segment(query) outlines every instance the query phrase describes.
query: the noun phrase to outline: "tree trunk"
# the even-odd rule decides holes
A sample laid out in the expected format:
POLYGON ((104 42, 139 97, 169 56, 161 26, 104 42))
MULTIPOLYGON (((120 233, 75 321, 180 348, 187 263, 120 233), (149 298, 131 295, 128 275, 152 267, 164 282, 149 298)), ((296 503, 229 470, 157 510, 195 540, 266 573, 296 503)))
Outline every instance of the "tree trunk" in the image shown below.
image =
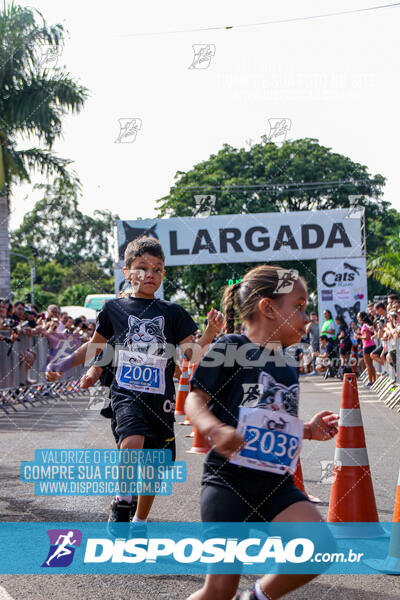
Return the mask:
POLYGON ((8 203, 7 194, 3 193, 0 193, 0 297, 9 297, 10 293, 10 249, 8 229, 8 203))

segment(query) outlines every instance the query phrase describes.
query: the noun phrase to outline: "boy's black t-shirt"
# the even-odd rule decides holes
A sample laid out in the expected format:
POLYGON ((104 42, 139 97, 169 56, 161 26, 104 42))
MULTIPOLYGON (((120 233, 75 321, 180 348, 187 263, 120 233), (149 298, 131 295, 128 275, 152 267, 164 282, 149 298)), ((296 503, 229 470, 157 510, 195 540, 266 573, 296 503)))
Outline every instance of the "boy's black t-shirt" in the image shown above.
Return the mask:
MULTIPOLYGON (((208 408, 223 422, 234 427, 238 426, 239 406, 270 408, 287 412, 293 416, 298 416, 298 398, 299 394, 298 373, 293 355, 284 351, 273 351, 251 342, 245 335, 229 334, 220 338, 203 357, 195 371, 190 382, 190 389, 199 388, 211 396, 208 408)), ((212 449, 206 460, 206 465, 218 466, 221 477, 207 473, 206 467, 203 482, 220 480, 218 484, 223 484, 225 472, 246 471, 246 475, 258 480, 272 475, 253 469, 241 468, 228 462, 225 458, 212 449)))
POLYGON ((118 353, 118 349, 141 353, 141 355, 155 355, 162 358, 168 357, 165 369, 165 393, 157 394, 126 389, 119 386, 115 378, 111 386, 112 405, 139 395, 141 399, 147 402, 157 401, 157 407, 160 401, 169 400, 173 403, 175 399, 175 391, 173 376, 175 367, 174 348, 184 339, 196 331, 197 326, 186 310, 175 303, 158 299, 146 299, 130 297, 109 300, 105 304, 97 317, 96 331, 108 340, 113 338, 112 343, 118 353))

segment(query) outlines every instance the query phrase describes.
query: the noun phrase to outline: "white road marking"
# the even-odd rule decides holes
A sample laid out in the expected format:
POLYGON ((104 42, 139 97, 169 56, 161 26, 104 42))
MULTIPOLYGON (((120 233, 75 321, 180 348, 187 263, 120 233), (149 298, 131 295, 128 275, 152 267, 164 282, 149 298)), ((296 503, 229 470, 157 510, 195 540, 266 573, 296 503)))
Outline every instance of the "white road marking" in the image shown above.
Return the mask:
POLYGON ((14 600, 12 596, 1 586, 0 587, 0 600, 14 600))

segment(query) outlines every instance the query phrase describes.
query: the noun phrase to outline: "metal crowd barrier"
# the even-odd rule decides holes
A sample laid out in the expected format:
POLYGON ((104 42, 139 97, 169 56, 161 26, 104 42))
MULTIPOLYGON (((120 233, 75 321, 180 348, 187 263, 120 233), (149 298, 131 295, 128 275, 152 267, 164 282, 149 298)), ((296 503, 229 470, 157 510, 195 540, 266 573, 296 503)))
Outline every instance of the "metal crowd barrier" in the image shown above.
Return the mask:
MULTIPOLYGON (((387 360, 383 366, 375 361, 373 363, 378 376, 375 383, 371 386, 371 390, 373 390, 384 403, 388 407, 400 413, 400 340, 388 340, 387 345, 387 349, 391 354, 395 366, 389 364, 387 360)), ((365 384, 368 380, 368 374, 366 370, 361 375, 360 380, 365 384)))
MULTIPOLYGON (((83 366, 76 367, 63 374, 62 378, 56 382, 50 382, 46 381, 45 373, 48 360, 48 347, 47 338, 40 336, 27 336, 20 333, 19 340, 12 343, 0 340, 0 409, 9 414, 10 410, 17 412, 17 406, 27 408, 35 403, 48 404, 50 400, 60 400, 66 397, 87 395, 88 391, 79 388, 79 381, 84 371, 83 366), (30 366, 29 358, 33 364, 30 366)), ((0 330, 0 336, 9 339, 11 330, 0 330)))

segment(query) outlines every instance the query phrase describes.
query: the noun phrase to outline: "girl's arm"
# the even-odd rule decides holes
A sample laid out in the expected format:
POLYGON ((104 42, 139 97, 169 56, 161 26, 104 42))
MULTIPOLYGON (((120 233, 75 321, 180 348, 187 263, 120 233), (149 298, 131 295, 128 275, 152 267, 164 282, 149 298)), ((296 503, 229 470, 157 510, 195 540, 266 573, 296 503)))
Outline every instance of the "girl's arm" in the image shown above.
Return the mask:
POLYGON ((198 388, 190 392, 186 400, 185 409, 188 417, 202 436, 208 437, 215 450, 225 457, 229 458, 240 449, 244 441, 243 437, 239 434, 235 428, 223 423, 208 409, 208 403, 210 396, 198 388))
POLYGON ((329 411, 321 411, 314 416, 309 423, 304 423, 304 439, 311 439, 321 441, 325 441, 334 437, 338 431, 337 424, 340 416, 329 411))

